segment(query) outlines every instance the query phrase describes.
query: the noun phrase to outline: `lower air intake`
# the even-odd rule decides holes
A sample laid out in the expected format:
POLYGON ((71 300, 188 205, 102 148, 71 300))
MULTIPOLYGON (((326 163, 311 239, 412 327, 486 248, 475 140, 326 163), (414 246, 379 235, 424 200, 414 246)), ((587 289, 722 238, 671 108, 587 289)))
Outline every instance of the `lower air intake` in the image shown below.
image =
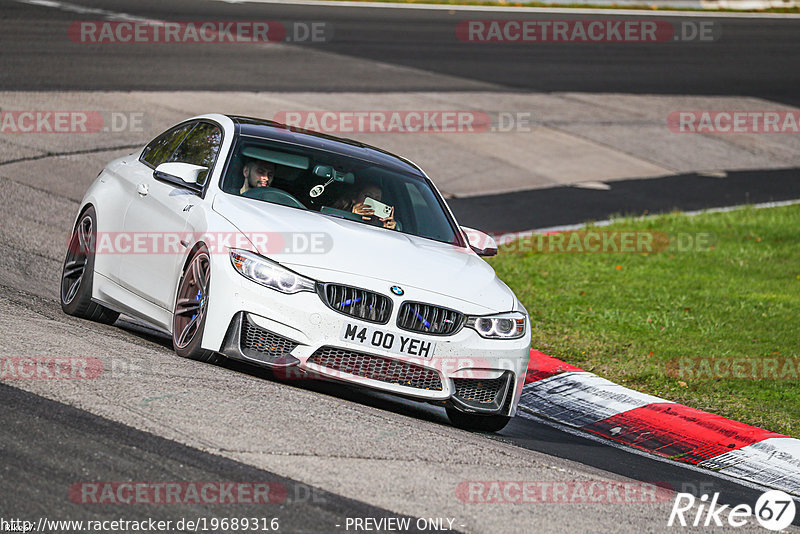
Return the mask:
POLYGON ((452 398, 471 410, 483 412, 496 412, 507 407, 505 401, 511 397, 510 383, 513 376, 509 371, 495 379, 453 378, 455 391, 452 398))
POLYGON ((437 372, 431 369, 403 361, 332 347, 321 347, 308 359, 308 363, 356 376, 412 388, 436 391, 442 391, 441 380, 437 372))
POLYGON ((269 358, 275 358, 289 353, 297 347, 298 343, 271 332, 260 327, 249 320, 245 314, 241 330, 240 347, 242 351, 246 356, 257 359, 261 359, 265 356, 269 358))

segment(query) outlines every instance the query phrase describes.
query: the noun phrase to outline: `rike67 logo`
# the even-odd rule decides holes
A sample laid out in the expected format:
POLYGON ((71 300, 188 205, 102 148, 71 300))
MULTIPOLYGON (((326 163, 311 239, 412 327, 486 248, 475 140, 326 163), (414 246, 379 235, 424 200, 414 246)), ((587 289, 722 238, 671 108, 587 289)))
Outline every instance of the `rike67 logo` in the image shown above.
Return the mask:
POLYGON ((768 530, 779 531, 787 528, 794 520, 796 513, 796 504, 791 496, 781 490, 771 490, 762 494, 756 502, 755 507, 745 504, 740 504, 731 508, 727 505, 717 504, 721 493, 715 492, 710 500, 706 493, 698 499, 690 493, 677 493, 668 522, 668 526, 695 527, 740 527, 748 524, 750 519, 753 515, 760 525, 768 530))

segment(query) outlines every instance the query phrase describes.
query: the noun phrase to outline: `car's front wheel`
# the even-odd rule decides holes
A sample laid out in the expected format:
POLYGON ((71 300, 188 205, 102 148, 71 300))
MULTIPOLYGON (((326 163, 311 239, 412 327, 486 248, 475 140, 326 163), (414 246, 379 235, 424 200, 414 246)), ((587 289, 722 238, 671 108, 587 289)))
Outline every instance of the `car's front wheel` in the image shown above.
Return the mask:
POLYGON ((210 257, 208 251, 205 247, 200 247, 193 255, 189 261, 180 280, 173 315, 173 323, 172 336, 174 350, 179 356, 214 364, 220 358, 217 353, 202 348, 201 343, 205 326, 211 273, 210 257))
POLYGON ((446 406, 446 412, 451 422, 455 427, 467 430, 485 432, 496 432, 502 430, 510 421, 512 417, 500 415, 486 415, 466 413, 451 406, 446 406))
POLYGON ((97 221, 95 209, 91 206, 83 211, 69 241, 62 272, 60 288, 60 299, 62 310, 67 314, 107 324, 113 324, 120 314, 97 303, 92 301, 92 292, 95 258, 95 247, 97 231, 97 221))

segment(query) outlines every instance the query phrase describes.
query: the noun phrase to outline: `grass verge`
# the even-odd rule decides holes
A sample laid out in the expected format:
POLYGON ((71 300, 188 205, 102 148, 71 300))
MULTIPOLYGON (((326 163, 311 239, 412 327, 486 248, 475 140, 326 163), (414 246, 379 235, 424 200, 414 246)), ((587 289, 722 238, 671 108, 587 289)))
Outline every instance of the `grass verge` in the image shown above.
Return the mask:
POLYGON ((584 234, 542 237, 501 246, 500 254, 490 261, 500 277, 514 290, 531 314, 534 348, 631 388, 794 437, 800 436, 800 204, 782 207, 758 209, 750 207, 727 212, 688 216, 678 213, 645 219, 623 218, 604 228, 588 226, 584 234), (612 240, 618 250, 625 232, 634 232, 634 252, 613 252, 612 240), (607 235, 607 244, 590 237, 595 232, 607 235), (602 252, 581 252, 599 245, 602 252))

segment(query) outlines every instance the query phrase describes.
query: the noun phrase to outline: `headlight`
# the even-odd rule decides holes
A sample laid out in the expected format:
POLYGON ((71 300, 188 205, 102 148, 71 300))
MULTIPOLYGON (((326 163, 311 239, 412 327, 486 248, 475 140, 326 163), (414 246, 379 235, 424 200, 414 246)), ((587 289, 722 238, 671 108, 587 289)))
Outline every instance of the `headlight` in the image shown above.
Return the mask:
POLYGON ((500 314, 488 316, 471 316, 467 318, 465 326, 473 329, 482 337, 492 339, 514 339, 522 337, 525 331, 525 314, 518 312, 509 312, 500 314))
POLYGON ((303 291, 315 291, 315 281, 300 275, 288 269, 273 261, 248 251, 237 249, 230 249, 230 259, 235 269, 245 277, 259 284, 284 293, 291 294, 303 291))

